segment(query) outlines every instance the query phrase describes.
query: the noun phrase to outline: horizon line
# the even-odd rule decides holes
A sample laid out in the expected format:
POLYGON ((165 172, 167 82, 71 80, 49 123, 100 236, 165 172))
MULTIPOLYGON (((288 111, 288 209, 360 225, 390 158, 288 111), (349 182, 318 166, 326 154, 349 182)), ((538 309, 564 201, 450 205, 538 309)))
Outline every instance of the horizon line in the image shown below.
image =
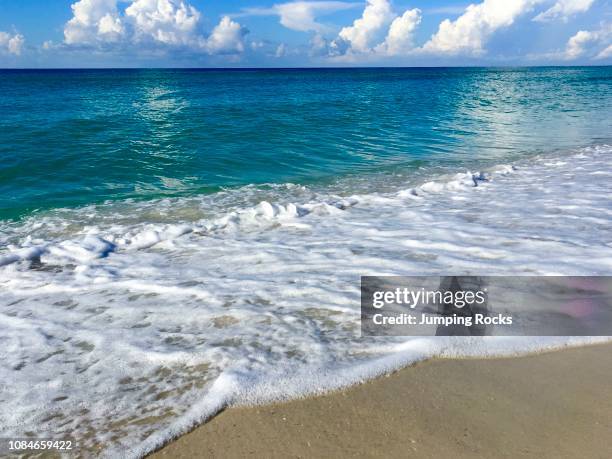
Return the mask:
POLYGON ((85 67, 0 67, 0 71, 15 70, 27 71, 61 70, 182 70, 239 71, 276 70, 346 70, 389 69, 469 69, 500 68, 504 69, 533 68, 561 68, 584 67, 612 67, 612 64, 595 65, 585 64, 576 65, 564 64, 541 64, 537 65, 481 65, 459 66, 450 65, 408 66, 306 66, 302 67, 298 66, 280 67, 215 67, 142 67, 85 67))

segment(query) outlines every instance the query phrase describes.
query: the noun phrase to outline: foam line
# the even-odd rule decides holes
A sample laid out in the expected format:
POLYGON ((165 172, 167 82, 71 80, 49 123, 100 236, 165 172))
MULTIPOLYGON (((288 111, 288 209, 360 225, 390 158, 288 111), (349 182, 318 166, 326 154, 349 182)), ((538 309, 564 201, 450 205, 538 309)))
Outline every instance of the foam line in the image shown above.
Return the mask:
POLYGON ((608 338, 487 338, 460 340, 435 338, 359 337, 359 275, 426 275, 483 273, 489 275, 610 275, 612 271, 611 210, 609 194, 611 146, 596 145, 569 152, 552 153, 478 171, 452 171, 390 186, 388 176, 372 176, 366 187, 351 180, 321 188, 292 185, 250 186, 203 196, 145 201, 126 201, 39 213, 19 222, 0 222, 0 377, 3 408, 0 413, 0 437, 21 437, 30 430, 53 432, 54 437, 75 436, 86 450, 93 451, 101 444, 106 457, 139 457, 229 405, 253 404, 317 394, 363 381, 426 358, 512 355, 601 342, 608 338))

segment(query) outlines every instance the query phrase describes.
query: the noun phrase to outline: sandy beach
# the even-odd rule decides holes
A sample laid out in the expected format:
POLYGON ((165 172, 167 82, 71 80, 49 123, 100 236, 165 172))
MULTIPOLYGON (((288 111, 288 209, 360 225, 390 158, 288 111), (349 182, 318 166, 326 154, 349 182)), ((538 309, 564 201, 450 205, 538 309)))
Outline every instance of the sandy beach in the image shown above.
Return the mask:
POLYGON ((612 343, 515 358, 450 360, 433 360, 417 364, 377 380, 323 396, 265 406, 227 409, 202 426, 176 440, 149 457, 156 458, 219 457, 420 457, 470 457, 607 458, 612 456, 612 343))

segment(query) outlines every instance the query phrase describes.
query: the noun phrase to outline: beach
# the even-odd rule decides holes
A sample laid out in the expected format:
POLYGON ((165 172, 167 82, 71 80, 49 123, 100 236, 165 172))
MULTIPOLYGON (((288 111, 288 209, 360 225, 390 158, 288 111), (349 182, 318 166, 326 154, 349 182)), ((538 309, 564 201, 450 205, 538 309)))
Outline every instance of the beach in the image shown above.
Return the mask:
POLYGON ((329 457, 456 457, 506 458, 525 457, 552 458, 606 458, 612 455, 610 433, 612 426, 612 343, 514 358, 468 359, 449 360, 437 359, 418 363, 387 376, 344 390, 317 397, 270 405, 227 409, 203 425, 147 457, 153 458, 222 457, 318 458, 329 457))
POLYGON ((163 458, 477 458, 612 459, 612 0, 447 0, 441 2, 378 0, 290 0, 283 2, 177 0, 0 1, 0 458, 124 459, 163 458))
MULTIPOLYGON (((414 448, 455 448, 464 433, 459 423, 470 422, 471 445, 503 445, 492 426, 503 413, 526 417, 516 425, 535 425, 525 436, 539 431, 542 445, 556 441, 524 409, 540 406, 557 389, 570 414, 550 417, 549 423, 577 423, 573 415, 592 403, 570 393, 577 388, 596 389, 605 355, 579 361, 571 356, 602 351, 566 349, 608 341, 612 307, 588 279, 577 298, 556 287, 541 300, 526 301, 518 289, 491 290, 491 312, 516 315, 518 334, 495 325, 491 336, 470 338, 424 335, 368 336, 361 328, 361 281, 364 276, 428 276, 436 289, 444 276, 607 276, 612 273, 610 187, 612 71, 609 67, 578 68, 466 69, 154 70, 76 70, 4 71, 0 136, 3 152, 0 219, 0 438, 73 438, 84 456, 141 458, 201 424, 204 432, 237 415, 236 428, 214 436, 221 452, 246 446, 288 455, 306 455, 305 441, 274 441, 289 425, 299 429, 292 434, 330 453, 370 451, 364 423, 381 429, 371 442, 391 454, 404 448, 404 426, 418 434, 414 448), (456 380, 467 394, 488 393, 495 401, 440 397, 435 380, 456 380), (538 368, 525 368, 523 355, 561 350, 532 360, 548 367, 536 389, 524 387, 538 368), (294 410, 285 417, 257 418, 255 406, 294 410), (455 437, 435 439, 451 420, 455 437), (513 360, 462 360, 516 356, 513 360), (397 389, 376 389, 396 381, 397 389)), ((508 448, 518 448, 515 427, 509 426, 508 448)), ((560 438, 573 438, 569 427, 558 424, 560 438)), ((605 401, 592 409, 604 416, 605 401)))

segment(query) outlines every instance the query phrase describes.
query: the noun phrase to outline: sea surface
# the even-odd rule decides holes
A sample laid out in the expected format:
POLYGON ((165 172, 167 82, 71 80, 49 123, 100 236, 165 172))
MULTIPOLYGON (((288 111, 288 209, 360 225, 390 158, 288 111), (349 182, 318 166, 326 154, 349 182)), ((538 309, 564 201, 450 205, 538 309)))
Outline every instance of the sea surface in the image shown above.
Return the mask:
POLYGON ((359 280, 361 275, 522 275, 612 275, 612 67, 565 67, 561 68, 225 70, 0 70, 0 437, 76 438, 82 451, 113 457, 138 457, 229 405, 259 403, 319 393, 352 384, 432 356, 506 355, 595 342, 596 338, 451 338, 360 337, 359 280))

